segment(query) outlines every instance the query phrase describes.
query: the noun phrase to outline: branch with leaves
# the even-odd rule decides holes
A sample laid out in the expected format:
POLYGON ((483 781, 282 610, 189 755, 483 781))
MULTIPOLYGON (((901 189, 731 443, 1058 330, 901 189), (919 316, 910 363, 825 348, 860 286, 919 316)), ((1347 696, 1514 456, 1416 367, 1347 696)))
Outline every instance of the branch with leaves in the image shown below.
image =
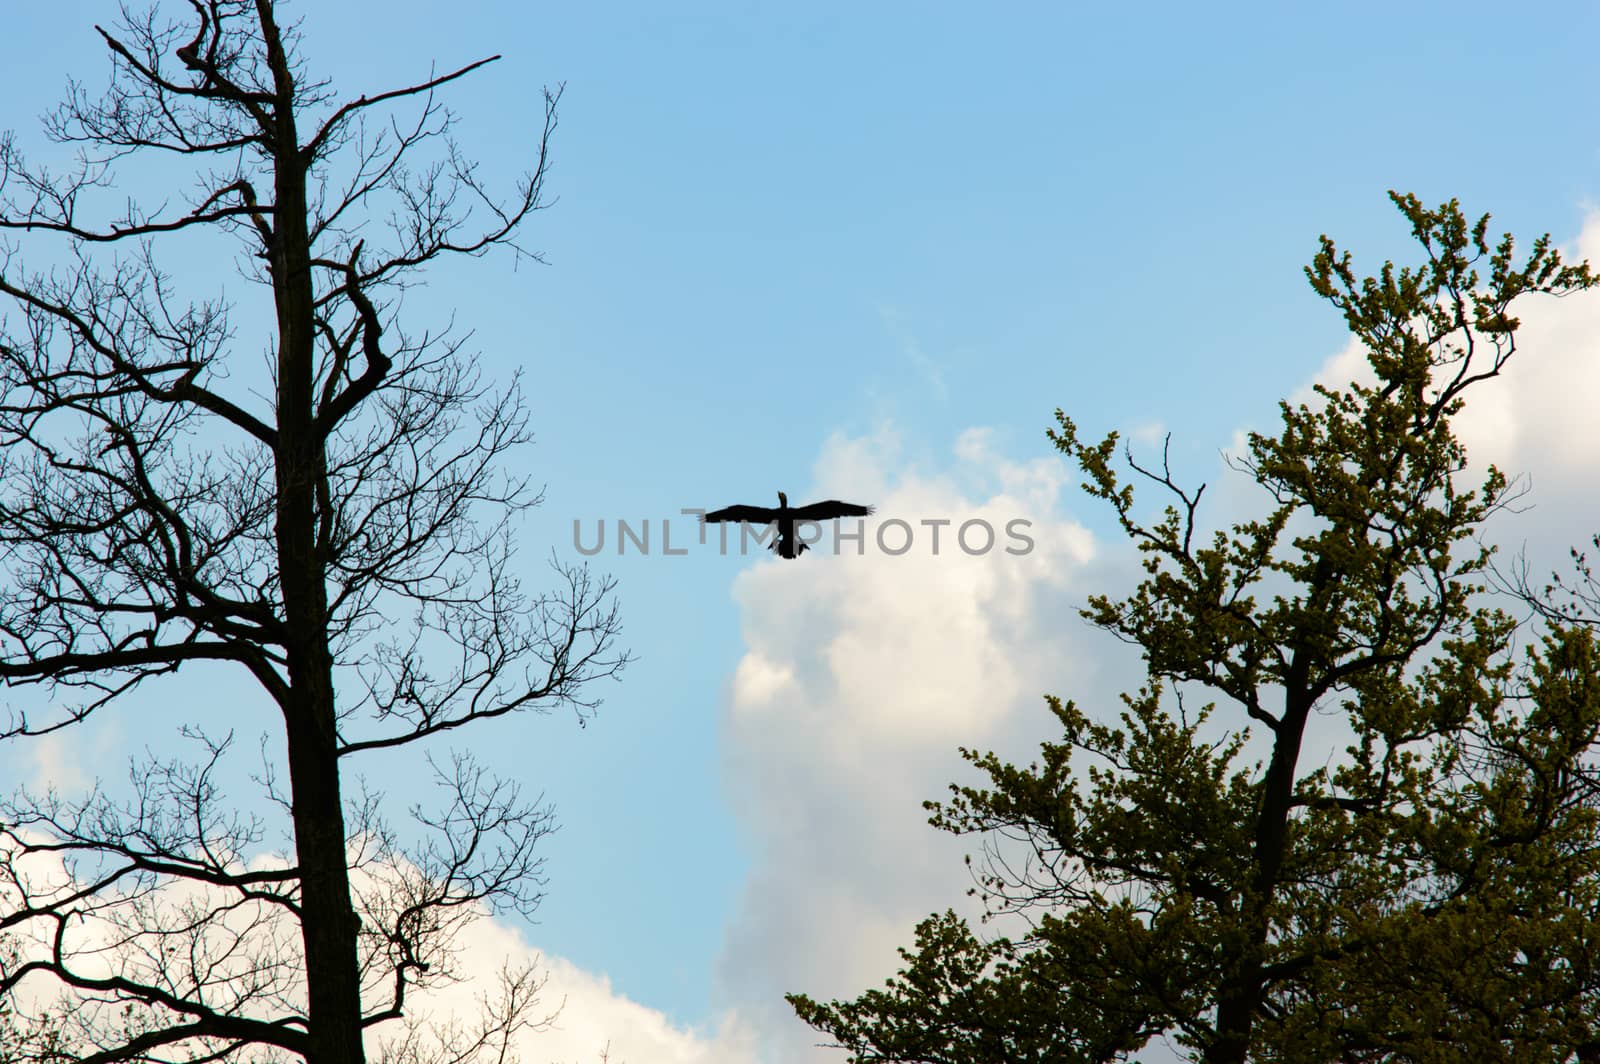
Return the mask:
POLYGON ((1206 537, 1200 531, 1201 490, 1182 487, 1169 469, 1125 456, 1134 479, 1163 496, 1160 518, 1148 521, 1116 465, 1118 436, 1087 443, 1064 412, 1050 436, 1144 557, 1144 579, 1128 597, 1093 596, 1083 615, 1101 630, 1142 649, 1148 682, 1115 712, 1096 716, 1068 700, 1047 700, 1061 733, 1026 767, 980 751, 961 751, 986 782, 954 786, 949 801, 929 804, 935 827, 984 839, 976 889, 990 917, 1020 932, 984 942, 952 915, 929 918, 889 989, 831 1005, 791 996, 798 1013, 861 1061, 977 1062, 1002 1059, 1101 1062, 1126 1059, 1158 1035, 1197 1062, 1588 1060, 1600 1053, 1600 808, 1590 783, 1600 718, 1600 644, 1559 610, 1524 659, 1514 655, 1515 621, 1489 603, 1490 552, 1478 537, 1513 490, 1498 469, 1468 485, 1466 456, 1450 425, 1471 391, 1507 370, 1519 324, 1511 305, 1532 295, 1571 295, 1597 285, 1587 265, 1566 265, 1544 237, 1519 257, 1510 236, 1490 244, 1487 217, 1470 224, 1454 202, 1429 210, 1412 196, 1392 196, 1421 247, 1421 264, 1364 278, 1326 237, 1306 275, 1367 353, 1368 377, 1339 388, 1319 385, 1311 402, 1281 405, 1277 434, 1252 433, 1234 467, 1265 489, 1264 513, 1206 537), (1350 737, 1343 755, 1311 751, 1315 716, 1336 716, 1350 737), (1195 694, 1219 700, 1190 710, 1195 694))

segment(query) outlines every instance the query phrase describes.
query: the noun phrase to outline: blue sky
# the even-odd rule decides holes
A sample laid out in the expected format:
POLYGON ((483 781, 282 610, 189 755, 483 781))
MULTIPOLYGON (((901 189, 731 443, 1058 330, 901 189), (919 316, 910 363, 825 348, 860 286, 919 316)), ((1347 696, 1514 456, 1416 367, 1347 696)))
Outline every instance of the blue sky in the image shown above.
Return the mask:
MULTIPOLYGON (((1592 71, 1600 14, 1592 5, 1201 5, 709 4, 340 3, 291 8, 306 16, 305 58, 346 94, 382 88, 500 51, 505 56, 447 97, 486 176, 510 179, 527 164, 541 114, 540 86, 565 83, 546 209, 524 233, 548 266, 494 258, 449 266, 406 303, 424 321, 454 312, 494 376, 522 371, 538 437, 528 474, 549 486, 546 506, 523 530, 530 577, 552 547, 571 557, 571 522, 675 517, 680 509, 841 490, 853 441, 870 440, 891 486, 949 481, 991 492, 954 448, 975 427, 1006 469, 1049 458, 1044 432, 1059 405, 1089 429, 1169 429, 1182 467, 1207 475, 1239 426, 1262 423, 1344 345, 1342 324, 1312 296, 1300 272, 1325 231, 1371 266, 1406 249, 1390 187, 1495 213, 1495 228, 1574 239, 1600 189, 1592 71)), ((619 578, 627 643, 639 657, 586 729, 567 716, 498 722, 467 741, 556 803, 563 828, 548 847, 550 890, 528 939, 684 1027, 711 1028, 740 996, 732 927, 774 842, 770 823, 745 817, 739 760, 751 750, 728 708, 761 622, 737 589, 766 588, 766 560, 697 554, 594 559, 619 578)), ((113 5, 81 2, 9 11, 0 62, 7 94, 1 124, 27 135, 70 73, 97 84, 105 66, 91 23, 115 19, 113 5)), ((373 782, 406 799, 410 769, 399 759, 369 766, 373 782)), ((1063 491, 1054 515, 1105 535, 1104 518, 1063 491)), ((96 772, 116 775, 124 744, 114 736, 81 759, 96 772)), ((849 561, 815 555, 796 564, 821 567, 849 561)), ((951 741, 942 777, 960 774, 951 741)))

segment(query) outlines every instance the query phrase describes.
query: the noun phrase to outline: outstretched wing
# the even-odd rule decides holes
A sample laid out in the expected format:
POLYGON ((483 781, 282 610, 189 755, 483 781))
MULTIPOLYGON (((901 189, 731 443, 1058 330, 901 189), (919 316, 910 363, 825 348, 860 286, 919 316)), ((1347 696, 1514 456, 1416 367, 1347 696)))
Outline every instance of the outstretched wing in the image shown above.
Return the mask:
POLYGON ((777 510, 756 506, 736 505, 706 513, 702 519, 708 523, 731 522, 744 522, 754 524, 767 524, 777 520, 777 510))
POLYGON ((875 511, 873 507, 832 500, 828 500, 792 509, 791 513, 796 520, 824 521, 844 517, 862 517, 870 515, 875 511))

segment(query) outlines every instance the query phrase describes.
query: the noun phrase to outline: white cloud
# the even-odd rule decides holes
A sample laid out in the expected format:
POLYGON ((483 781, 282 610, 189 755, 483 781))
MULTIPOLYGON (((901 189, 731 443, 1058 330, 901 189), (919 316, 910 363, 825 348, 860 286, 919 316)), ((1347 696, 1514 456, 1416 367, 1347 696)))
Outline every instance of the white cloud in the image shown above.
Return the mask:
MULTIPOLYGON (((543 1023, 521 1033, 510 1049, 525 1064, 757 1064, 754 1034, 730 1014, 712 1031, 675 1025, 665 1014, 619 994, 605 975, 586 971, 560 957, 542 954, 516 928, 483 914, 460 928, 452 943, 450 968, 460 981, 411 991, 407 998, 406 1021, 471 1029, 482 1013, 484 1000, 497 1000, 500 972, 531 966, 544 984, 527 1015, 543 1023)), ((64 945, 76 970, 91 975, 128 974, 147 982, 151 968, 148 940, 127 938, 128 927, 149 928, 153 913, 181 924, 183 912, 212 910, 224 894, 202 884, 172 880, 143 902, 105 890, 79 902, 64 945)), ((250 999, 261 1002, 265 1015, 303 1007, 303 985, 298 976, 298 930, 277 908, 262 904, 232 907, 206 939, 215 957, 231 957, 250 999)), ((81 888, 56 853, 27 855, 10 865, 35 898, 65 896, 81 888)), ((8 937, 26 956, 47 954, 55 926, 47 920, 32 920, 13 928, 8 937)), ((18 1002, 24 1014, 51 1005, 61 987, 40 973, 22 982, 18 1002)), ((374 1027, 368 1037, 369 1059, 379 1060, 384 1042, 404 1034, 401 1020, 374 1027)), ((377 889, 395 866, 366 866, 351 876, 357 891, 377 889)), ((227 998, 224 961, 207 970, 211 999, 227 998)), ((387 1000, 388 984, 370 984, 363 994, 370 1009, 387 1000)), ((281 860, 263 856, 251 862, 251 868, 281 867, 281 860)), ((0 882, 0 905, 16 905, 11 887, 0 882)), ((114 1030, 119 1010, 92 1005, 105 1015, 114 1030)))
POLYGON ((62 795, 78 795, 86 792, 95 781, 98 774, 113 767, 120 768, 126 740, 125 730, 116 720, 92 718, 69 728, 13 740, 0 746, 0 774, 4 774, 9 761, 17 783, 22 783, 38 794, 53 790, 62 795))
MULTIPOLYGON (((1523 323, 1518 333, 1518 352, 1503 378, 1483 387, 1470 401, 1459 422, 1464 442, 1508 469, 1534 469, 1563 488, 1575 487, 1574 479, 1588 479, 1600 458, 1600 419, 1594 415, 1600 400, 1600 297, 1587 293, 1561 299, 1528 297, 1517 312, 1523 323)), ((1569 258, 1586 258, 1600 268, 1600 212, 1587 218, 1569 258)))
POLYGON ((85 789, 91 781, 84 770, 80 750, 74 750, 63 733, 58 732, 32 738, 28 751, 32 763, 29 786, 36 791, 76 792, 85 789))
MULTIPOLYGON (((959 902, 970 881, 961 858, 967 843, 934 832, 921 805, 963 774, 957 746, 1012 748, 1043 730, 1042 693, 1082 679, 1093 667, 1072 645, 1086 629, 1071 612, 1078 575, 1097 559, 1091 534, 1061 513, 1061 496, 1073 481, 1064 462, 1049 458, 1020 464, 999 453, 990 434, 976 429, 960 436, 951 468, 934 476, 903 472, 899 440, 887 428, 865 438, 831 438, 815 467, 815 495, 876 503, 860 555, 849 541, 837 557, 828 538, 800 561, 765 560, 742 572, 734 586, 747 650, 728 685, 726 728, 729 785, 758 852, 721 961, 725 997, 759 1028, 765 1061, 838 1060, 838 1053, 808 1050, 821 1037, 794 1019, 781 994, 798 990, 818 996, 853 996, 891 974, 917 920, 959 902), (877 546, 877 529, 897 519, 909 527, 912 547, 900 556, 886 556, 877 546), (965 522, 982 522, 995 531, 995 547, 977 555, 962 551, 957 534, 965 522), (1016 518, 1030 520, 1031 551, 1006 536, 1006 525, 1016 518)), ((966 543, 976 552, 986 540, 982 525, 972 525, 966 543)), ((894 549, 907 539, 902 528, 885 540, 894 549)))
POLYGON ((516 1048, 524 1064, 600 1064, 603 1053, 608 1064, 756 1064, 755 1034, 729 1014, 717 1029, 709 1031, 677 1026, 663 1013, 618 994, 605 975, 587 971, 562 958, 540 953, 518 930, 494 919, 479 919, 463 930, 458 941, 460 968, 471 976, 462 982, 422 996, 416 1006, 417 1015, 472 1017, 483 996, 494 994, 496 974, 506 965, 535 964, 546 979, 540 998, 540 1008, 557 1014, 545 1029, 524 1034, 516 1048))

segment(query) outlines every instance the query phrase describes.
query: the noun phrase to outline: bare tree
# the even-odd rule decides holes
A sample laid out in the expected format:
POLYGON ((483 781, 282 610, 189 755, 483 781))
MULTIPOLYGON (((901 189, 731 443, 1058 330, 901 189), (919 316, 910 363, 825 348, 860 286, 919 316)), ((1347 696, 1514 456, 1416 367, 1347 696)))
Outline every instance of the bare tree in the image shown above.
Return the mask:
MULTIPOLYGON (((433 763, 446 797, 442 814, 416 813, 431 842, 403 849, 371 796, 351 794, 348 760, 521 710, 593 709, 595 683, 623 668, 611 582, 556 563, 559 591, 533 595, 517 581, 512 522, 541 496, 505 462, 530 436, 517 384, 495 390, 481 380, 461 333, 404 327, 399 294, 436 260, 517 247, 518 227, 539 209, 558 94, 547 91, 531 169, 504 199, 493 195, 451 137, 452 119, 435 94, 496 56, 389 91, 345 98, 306 71, 296 26, 280 25, 271 0, 191 0, 180 21, 128 12, 103 37, 113 70, 103 95, 74 84, 44 130, 77 156, 65 173, 29 163, 11 136, 0 142, 0 290, 13 304, 0 332, 0 556, 9 585, 0 595, 0 679, 40 693, 0 733, 13 740, 67 730, 147 684, 220 662, 264 693, 281 725, 258 776, 288 842, 275 858, 267 840, 274 817, 245 816, 224 800, 219 767, 231 741, 226 709, 185 729, 200 755, 135 764, 131 792, 70 799, 20 790, 0 808, 0 930, 31 946, 0 970, 0 1001, 38 986, 75 1059, 99 1062, 301 1058, 313 1064, 361 1062, 365 1032, 407 1015, 407 992, 450 976, 452 931, 486 906, 532 907, 542 884, 535 844, 551 828, 550 813, 459 754, 433 763), (226 300, 183 298, 164 262, 225 261, 231 247, 244 281, 273 300, 265 375, 253 390, 226 300), (187 193, 182 206, 142 207, 113 195, 113 170, 133 166, 187 193)), ((435 1041, 439 1061, 505 1053, 512 1033, 533 1022, 534 975, 512 971, 484 1024, 435 1041)), ((415 1028, 406 1028, 394 1052, 416 1057, 415 1028)))

